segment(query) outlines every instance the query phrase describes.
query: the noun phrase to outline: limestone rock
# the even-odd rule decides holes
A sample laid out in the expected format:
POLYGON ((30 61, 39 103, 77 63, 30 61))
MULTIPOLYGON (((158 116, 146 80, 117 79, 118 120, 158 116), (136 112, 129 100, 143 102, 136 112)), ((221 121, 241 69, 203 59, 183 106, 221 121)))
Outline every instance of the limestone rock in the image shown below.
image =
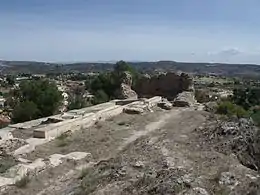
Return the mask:
POLYGON ((159 107, 166 110, 171 110, 172 108, 172 104, 170 102, 166 101, 161 101, 163 102, 160 102, 156 105, 159 107))
POLYGON ((0 140, 12 139, 13 137, 12 133, 9 131, 3 131, 5 130, 2 131, 1 129, 0 134, 0 140))
POLYGON ((45 169, 46 167, 46 162, 45 164, 44 159, 38 158, 40 159, 37 159, 31 163, 27 164, 19 164, 9 169, 7 173, 8 177, 12 177, 16 180, 18 180, 22 178, 27 175, 34 173, 37 173, 45 169))
POLYGON ((135 91, 130 88, 132 87, 126 84, 122 83, 120 86, 120 88, 117 93, 117 97, 120 99, 137 99, 137 95, 135 91))
POLYGON ((124 72, 122 77, 121 80, 120 88, 116 91, 116 94, 117 98, 122 99, 137 99, 137 93, 131 88, 132 84, 132 77, 130 73, 128 72, 124 72))
POLYGON ((194 94, 191 92, 183 92, 179 94, 178 95, 174 100, 173 103, 174 106, 181 107, 190 107, 195 105, 196 103, 196 99, 195 101, 194 94))
POLYGON ((128 114, 140 114, 144 112, 144 109, 136 107, 126 107, 126 109, 125 107, 123 111, 128 114))
POLYGON ((192 78, 188 75, 183 73, 181 74, 180 75, 172 72, 167 72, 169 73, 156 75, 151 77, 145 76, 139 80, 138 81, 136 85, 134 90, 136 91, 138 95, 144 97, 161 96, 165 97, 171 100, 179 93, 183 91, 191 90, 192 92, 193 88, 193 83, 192 78))
POLYGON ((126 71, 124 72, 123 72, 121 80, 121 83, 131 86, 132 84, 132 77, 130 73, 126 71))
POLYGON ((133 166, 137 168, 143 168, 144 167, 144 163, 141 161, 137 161, 133 166))

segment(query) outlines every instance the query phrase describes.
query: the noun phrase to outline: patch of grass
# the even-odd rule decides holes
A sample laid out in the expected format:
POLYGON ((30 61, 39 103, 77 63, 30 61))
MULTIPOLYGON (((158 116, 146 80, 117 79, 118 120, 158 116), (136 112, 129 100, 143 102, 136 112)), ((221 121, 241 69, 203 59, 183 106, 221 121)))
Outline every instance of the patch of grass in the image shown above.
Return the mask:
POLYGON ((57 144, 58 147, 64 147, 68 145, 70 143, 66 140, 61 140, 63 141, 58 141, 57 144))
POLYGON ((26 175, 24 176, 20 179, 15 182, 15 186, 19 188, 25 188, 30 181, 29 175, 26 175))
POLYGON ((69 134, 64 134, 66 133, 62 134, 56 138, 58 148, 59 147, 63 147, 68 145, 69 144, 68 135, 69 134))
POLYGON ((81 184, 81 193, 84 194, 89 194, 95 191, 102 177, 100 174, 95 172, 94 170, 90 169, 83 169, 81 173, 80 178, 82 179, 81 184))
POLYGON ((59 140, 63 140, 67 138, 68 136, 68 134, 64 133, 62 134, 55 139, 59 140))

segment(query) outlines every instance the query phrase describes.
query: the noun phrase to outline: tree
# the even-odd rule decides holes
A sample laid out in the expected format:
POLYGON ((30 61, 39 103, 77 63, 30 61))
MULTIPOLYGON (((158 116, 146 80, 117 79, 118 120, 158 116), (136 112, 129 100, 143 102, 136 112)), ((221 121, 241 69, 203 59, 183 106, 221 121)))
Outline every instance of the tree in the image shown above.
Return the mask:
POLYGON ((109 101, 109 98, 107 94, 102 90, 98 90, 94 95, 93 104, 98 104, 103 103, 109 101))
POLYGON ((90 92, 94 95, 97 96, 94 101, 95 103, 100 102, 104 102, 104 99, 108 101, 115 98, 115 91, 119 88, 121 83, 122 77, 126 71, 130 73, 132 77, 133 85, 135 85, 136 81, 139 77, 139 73, 132 67, 124 61, 120 61, 115 64, 113 72, 101 73, 96 77, 94 79, 90 79, 86 80, 85 85, 90 92))
POLYGON ((84 96, 85 95, 85 91, 84 87, 77 87, 70 93, 69 97, 69 101, 68 110, 78 109, 86 107, 90 105, 90 101, 89 103, 84 96))
POLYGON ((18 90, 14 93, 14 97, 13 98, 16 103, 13 112, 13 116, 16 116, 14 120, 19 121, 21 116, 21 119, 22 120, 29 120, 33 118, 37 118, 44 117, 52 115, 57 111, 62 99, 62 95, 61 94, 58 90, 56 85, 54 83, 50 82, 47 80, 34 80, 30 81, 25 81, 21 82, 18 90), (22 116, 16 113, 19 113, 24 110, 26 111, 25 107, 26 108, 30 106, 33 110, 35 112, 32 112, 28 111, 29 116, 25 117, 22 116), (35 107, 31 105, 33 105, 34 103, 35 107))
POLYGON ((24 122, 29 120, 36 119, 39 114, 39 110, 34 102, 29 101, 25 101, 20 103, 15 107, 13 112, 12 114, 12 118, 13 122, 17 123, 18 122, 24 122))
POLYGON ((123 72, 129 72, 131 74, 133 83, 133 87, 136 83, 136 82, 140 75, 139 74, 136 70, 135 68, 134 68, 124 61, 119 61, 115 64, 113 73, 116 80, 121 80, 121 75, 122 77, 123 72))
POLYGON ((86 107, 91 104, 87 104, 90 102, 88 102, 80 95, 75 95, 75 97, 70 98, 68 108, 68 110, 78 109, 86 107))
POLYGON ((233 97, 232 99, 234 103, 241 106, 245 109, 247 110, 256 105, 260 105, 260 88, 238 88, 233 91, 233 97))
POLYGON ((12 86, 15 84, 15 77, 12 75, 8 75, 6 78, 7 83, 12 86))

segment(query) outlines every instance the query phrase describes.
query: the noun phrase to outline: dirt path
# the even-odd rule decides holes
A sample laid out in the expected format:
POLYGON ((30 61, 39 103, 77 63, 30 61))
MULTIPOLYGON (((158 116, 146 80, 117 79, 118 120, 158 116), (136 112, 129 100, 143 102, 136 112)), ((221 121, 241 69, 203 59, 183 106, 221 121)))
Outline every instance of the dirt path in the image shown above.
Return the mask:
POLYGON ((168 119, 172 118, 171 119, 171 120, 178 116, 179 113, 180 115, 180 110, 174 110, 176 111, 165 114, 162 114, 162 116, 159 116, 156 121, 151 122, 145 126, 144 130, 138 131, 134 131, 132 135, 124 140, 126 141, 117 149, 120 151, 127 147, 129 144, 135 141, 139 138, 148 134, 154 131, 159 129, 165 125, 168 121, 168 119))
POLYGON ((206 147, 200 143, 196 136, 198 132, 194 130, 207 121, 207 113, 185 108, 181 108, 168 111, 157 110, 152 113, 147 113, 143 115, 120 115, 112 120, 103 122, 88 130, 83 130, 72 135, 63 140, 66 144, 62 147, 58 146, 56 140, 43 146, 27 157, 31 159, 47 156, 54 153, 68 153, 74 151, 90 152, 93 158, 76 163, 74 162, 65 162, 61 166, 48 170, 37 176, 37 179, 32 179, 25 189, 10 188, 6 194, 49 195, 63 195, 72 194, 83 195, 87 194, 108 195, 110 194, 117 195, 169 194, 187 194, 191 195, 200 194, 204 195, 211 194, 247 194, 245 190, 249 190, 251 183, 256 181, 257 173, 242 166, 234 156, 226 156, 217 152, 212 150, 210 146, 206 147), (82 165, 90 166, 82 171, 82 165))

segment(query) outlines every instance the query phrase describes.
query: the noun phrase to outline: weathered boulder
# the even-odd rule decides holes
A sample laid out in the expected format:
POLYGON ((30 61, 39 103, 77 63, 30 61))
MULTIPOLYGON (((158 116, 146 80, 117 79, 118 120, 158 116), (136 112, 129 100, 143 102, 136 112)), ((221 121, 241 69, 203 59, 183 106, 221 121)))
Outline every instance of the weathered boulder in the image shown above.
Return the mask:
POLYGON ((135 91, 130 88, 132 87, 126 84, 122 83, 120 86, 119 90, 117 92, 117 98, 120 99, 137 99, 137 95, 135 91))
POLYGON ((196 101, 194 97, 194 93, 193 92, 189 92, 185 91, 186 92, 183 92, 179 94, 178 95, 174 100, 173 102, 173 106, 182 107, 190 107, 195 105, 196 103, 196 101))
POLYGON ((130 73, 128 72, 124 72, 121 79, 121 83, 119 88, 116 92, 116 97, 119 99, 137 99, 137 93, 131 88, 132 84, 132 77, 130 73))
POLYGON ((1 130, 0 133, 0 140, 12 139, 13 137, 12 133, 9 131, 1 130))
POLYGON ((123 83, 127 85, 132 86, 132 77, 130 72, 124 71, 126 72, 123 72, 121 80, 121 83, 123 83))
POLYGON ((144 112, 144 109, 136 107, 127 107, 125 108, 124 108, 123 112, 127 113, 128 114, 140 114, 144 112))
POLYGON ((166 110, 171 110, 172 108, 172 103, 168 102, 170 101, 164 100, 160 102, 156 105, 159 107, 166 110))

